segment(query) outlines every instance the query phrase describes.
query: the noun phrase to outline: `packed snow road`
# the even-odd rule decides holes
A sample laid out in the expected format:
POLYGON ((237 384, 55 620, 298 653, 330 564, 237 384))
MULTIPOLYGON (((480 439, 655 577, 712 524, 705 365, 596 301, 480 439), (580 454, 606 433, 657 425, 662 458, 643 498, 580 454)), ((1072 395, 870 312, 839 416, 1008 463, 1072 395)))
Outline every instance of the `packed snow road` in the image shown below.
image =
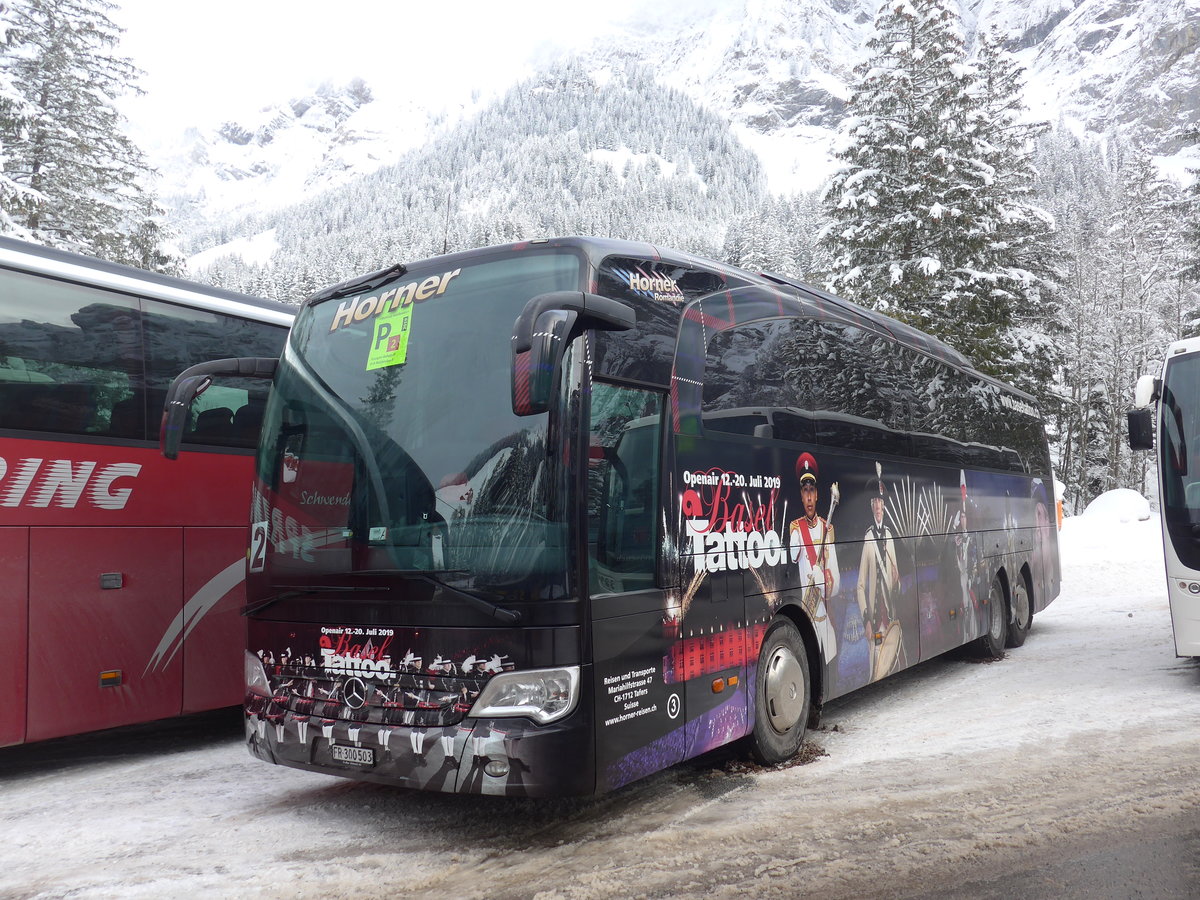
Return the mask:
POLYGON ((813 734, 807 763, 771 770, 756 769, 730 753, 697 760, 596 800, 520 801, 414 793, 268 766, 243 750, 239 714, 228 711, 169 723, 0 751, 0 898, 219 896, 500 898, 720 897, 1200 896, 1200 664, 1174 658, 1157 523, 1090 515, 1068 520, 1063 529, 1064 593, 1035 623, 1027 644, 994 664, 941 658, 826 706, 822 730, 813 734))

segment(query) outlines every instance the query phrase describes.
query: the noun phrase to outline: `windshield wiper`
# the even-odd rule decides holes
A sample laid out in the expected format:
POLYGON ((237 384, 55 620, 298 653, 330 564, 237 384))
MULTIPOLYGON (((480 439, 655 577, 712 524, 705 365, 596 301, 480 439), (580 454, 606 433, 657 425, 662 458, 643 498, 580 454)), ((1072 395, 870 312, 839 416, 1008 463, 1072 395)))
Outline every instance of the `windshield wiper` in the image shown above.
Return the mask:
MULTIPOLYGON (((498 621, 511 625, 519 624, 522 618, 520 612, 500 606, 483 597, 445 583, 435 576, 449 574, 467 574, 468 570, 390 570, 381 569, 377 570, 355 570, 339 574, 344 575, 362 574, 369 575, 388 575, 423 581, 448 592, 498 621)), ((261 611, 278 602, 315 593, 379 592, 391 590, 389 586, 343 586, 315 585, 287 590, 242 608, 242 615, 250 615, 261 611)), ((276 588, 286 587, 281 585, 271 585, 276 588)))
POLYGON ((396 264, 379 271, 345 281, 317 293, 310 297, 308 302, 317 303, 332 299, 338 299, 353 293, 372 291, 385 284, 401 277, 407 273, 407 267, 403 264, 396 264))
POLYGON ((326 593, 375 592, 388 591, 392 588, 385 585, 377 587, 316 585, 297 588, 290 586, 272 585, 273 589, 287 587, 291 588, 280 593, 263 599, 253 604, 242 607, 241 615, 250 615, 263 610, 279 602, 316 593, 326 593))
POLYGON ((470 570, 464 569, 356 569, 337 574, 342 575, 385 575, 418 576, 461 575, 470 574, 470 570))
POLYGON ((448 584, 433 576, 438 574, 453 573, 465 573, 466 570, 409 570, 392 573, 404 577, 424 581, 444 590, 461 599, 500 622, 511 625, 520 624, 521 614, 517 611, 502 607, 481 596, 466 591, 448 584))

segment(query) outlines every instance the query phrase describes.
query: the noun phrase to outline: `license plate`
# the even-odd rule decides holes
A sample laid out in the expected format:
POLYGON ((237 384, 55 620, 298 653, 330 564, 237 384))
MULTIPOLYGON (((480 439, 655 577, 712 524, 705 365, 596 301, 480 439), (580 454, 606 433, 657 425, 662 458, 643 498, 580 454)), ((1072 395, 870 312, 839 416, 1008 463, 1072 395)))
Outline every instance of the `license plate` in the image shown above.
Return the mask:
POLYGON ((331 746, 332 759, 337 762, 361 766, 374 766, 374 748, 366 747, 344 746, 335 744, 331 746))

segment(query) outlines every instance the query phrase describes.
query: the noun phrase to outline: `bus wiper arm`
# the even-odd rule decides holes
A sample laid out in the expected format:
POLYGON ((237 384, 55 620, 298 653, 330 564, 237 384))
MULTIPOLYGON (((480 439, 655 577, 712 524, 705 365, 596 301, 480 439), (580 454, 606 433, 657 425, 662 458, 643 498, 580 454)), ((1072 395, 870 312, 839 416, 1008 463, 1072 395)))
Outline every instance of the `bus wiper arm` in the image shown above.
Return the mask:
POLYGON ((469 574, 470 570, 466 569, 384 569, 356 569, 338 574, 347 575, 427 576, 458 575, 469 574))
POLYGON ((350 294, 374 290, 391 281, 398 279, 407 273, 407 267, 403 264, 398 264, 364 276, 357 277, 333 286, 310 297, 308 302, 315 303, 333 299, 339 299, 350 294))
MULTIPOLYGON (((316 593, 323 593, 336 592, 340 593, 353 592, 378 592, 391 590, 386 586, 374 587, 352 586, 306 586, 302 588, 293 588, 263 599, 255 603, 242 607, 241 615, 252 615, 284 600, 316 593)), ((283 586, 273 584, 272 587, 278 588, 283 586)))
MULTIPOLYGON (((403 575, 427 582, 450 593, 489 615, 498 621, 511 625, 519 624, 521 620, 521 614, 517 611, 502 607, 483 597, 449 585, 425 571, 403 571, 403 575)), ((443 573, 447 570, 434 570, 439 573, 443 573)))

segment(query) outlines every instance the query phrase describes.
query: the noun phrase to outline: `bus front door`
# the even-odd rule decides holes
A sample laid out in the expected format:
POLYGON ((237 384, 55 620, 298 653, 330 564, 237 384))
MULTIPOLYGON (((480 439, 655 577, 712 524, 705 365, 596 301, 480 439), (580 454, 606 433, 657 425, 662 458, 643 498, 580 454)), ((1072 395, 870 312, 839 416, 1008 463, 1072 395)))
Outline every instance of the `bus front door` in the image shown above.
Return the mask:
POLYGON ((596 382, 592 389, 588 473, 588 584, 591 601, 597 772, 597 791, 611 790, 683 760, 687 748, 685 691, 668 670, 680 620, 677 591, 664 590, 657 582, 658 553, 662 541, 661 482, 663 395, 651 391, 596 382))

